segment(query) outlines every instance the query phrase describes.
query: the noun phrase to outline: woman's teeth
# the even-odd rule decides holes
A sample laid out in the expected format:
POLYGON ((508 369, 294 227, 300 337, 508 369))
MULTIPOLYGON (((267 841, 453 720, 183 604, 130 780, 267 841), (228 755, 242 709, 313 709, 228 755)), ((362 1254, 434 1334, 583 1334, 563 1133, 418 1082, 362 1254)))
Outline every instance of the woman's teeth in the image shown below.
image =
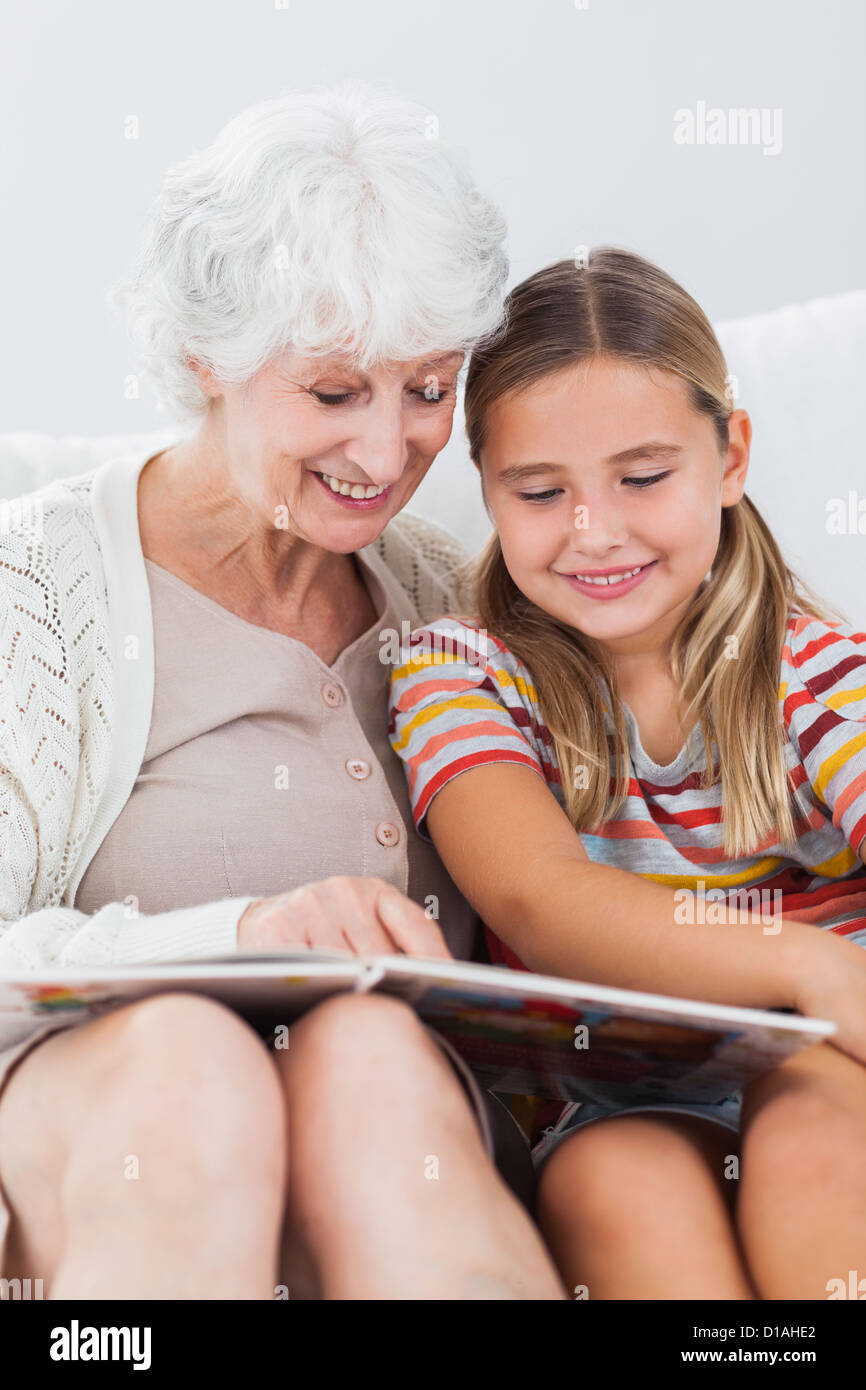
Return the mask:
POLYGON ((321 475, 332 491, 357 499, 368 499, 379 495, 386 490, 384 485, 370 485, 352 484, 323 473, 321 475))
POLYGON ((639 573, 645 566, 641 566, 631 570, 608 576, 594 577, 577 574, 573 576, 582 582, 594 584, 607 585, 613 585, 623 581, 639 573))

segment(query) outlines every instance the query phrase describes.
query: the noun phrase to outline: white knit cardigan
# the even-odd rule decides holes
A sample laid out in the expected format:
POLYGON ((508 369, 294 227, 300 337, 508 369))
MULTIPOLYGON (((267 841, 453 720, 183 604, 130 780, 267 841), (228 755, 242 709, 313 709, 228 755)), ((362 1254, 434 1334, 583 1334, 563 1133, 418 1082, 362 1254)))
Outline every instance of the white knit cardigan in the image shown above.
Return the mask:
MULTIPOLYGON (((154 649, 149 590, 138 528, 137 487, 139 473, 154 451, 124 454, 75 477, 60 479, 27 495, 15 511, 19 524, 0 533, 0 970, 35 972, 49 965, 97 965, 169 961, 233 952, 238 920, 253 897, 233 898, 157 914, 136 915, 126 903, 111 903, 89 916, 73 908, 77 888, 94 855, 131 793, 147 746, 154 690, 154 649)), ((429 521, 402 513, 362 553, 380 576, 383 565, 404 591, 418 623, 454 608, 467 555, 456 539, 429 521)))

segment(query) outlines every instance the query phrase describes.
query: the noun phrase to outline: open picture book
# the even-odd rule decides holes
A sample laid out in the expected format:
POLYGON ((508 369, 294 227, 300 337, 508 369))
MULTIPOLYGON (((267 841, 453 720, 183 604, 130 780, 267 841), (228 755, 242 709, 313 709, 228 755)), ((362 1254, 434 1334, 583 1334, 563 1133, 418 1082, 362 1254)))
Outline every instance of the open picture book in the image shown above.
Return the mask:
POLYGON ((832 1036, 836 1024, 786 1011, 766 1011, 726 1006, 603 986, 474 963, 393 956, 364 957, 301 948, 277 953, 253 952, 178 963, 83 969, 61 968, 50 974, 4 973, 0 978, 0 1015, 5 1023, 36 1021, 76 1022, 136 999, 167 991, 196 992, 224 1001, 279 1046, 291 1046, 291 1023, 317 1002, 341 992, 379 992, 401 998, 456 1048, 484 1086, 501 1093, 569 1101, 720 1100, 804 1047, 832 1036))

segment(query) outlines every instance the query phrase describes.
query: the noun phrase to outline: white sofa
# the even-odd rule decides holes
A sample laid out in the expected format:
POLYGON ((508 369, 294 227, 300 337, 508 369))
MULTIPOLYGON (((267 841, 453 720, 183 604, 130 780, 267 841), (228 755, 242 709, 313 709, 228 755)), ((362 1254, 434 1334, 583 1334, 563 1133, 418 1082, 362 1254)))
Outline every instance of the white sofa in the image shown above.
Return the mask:
MULTIPOLYGON (((866 376, 866 290, 857 290, 715 325, 737 387, 736 404, 750 410, 754 431, 748 493, 763 513, 793 567, 856 626, 866 625, 866 464, 861 436, 860 391, 866 376), (847 512, 850 492, 855 506, 862 501, 862 531, 833 534, 826 523, 832 499, 843 499, 847 512)), ((0 433, 0 499, 13 499, 60 476, 71 476, 114 454, 151 440, 154 452, 180 436, 184 429, 167 426, 145 434, 58 437, 36 433, 0 433)), ((489 531, 475 470, 466 452, 461 400, 458 405, 453 436, 410 503, 410 509, 447 527, 473 549, 479 548, 489 531)))

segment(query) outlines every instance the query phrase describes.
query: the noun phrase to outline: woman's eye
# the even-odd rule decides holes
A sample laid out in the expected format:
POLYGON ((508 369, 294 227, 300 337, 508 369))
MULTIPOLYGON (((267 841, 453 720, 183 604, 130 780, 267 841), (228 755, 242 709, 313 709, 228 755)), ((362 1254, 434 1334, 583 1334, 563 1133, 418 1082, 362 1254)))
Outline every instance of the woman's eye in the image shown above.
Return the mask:
MULTIPOLYGON (((354 393, 348 392, 337 394, 326 394, 313 391, 314 395, 319 402, 328 405, 340 405, 351 399, 354 393)), ((425 388, 413 389, 412 394, 429 404, 437 404, 450 396, 450 389, 441 389, 437 395, 428 395, 425 388)))
POLYGON ((667 471, 656 475, 644 477, 632 477, 622 480, 626 483, 638 489, 641 489, 656 483, 668 475, 667 471))
POLYGON ((429 404, 436 404, 449 397, 450 393, 450 389, 443 389, 439 390, 438 394, 432 395, 427 394, 426 388, 418 388, 413 390, 412 394, 429 404))
POLYGON ((531 502, 546 502, 561 491, 560 489, 550 489, 543 492, 535 493, 528 493, 522 492, 517 495, 522 499, 531 502))

